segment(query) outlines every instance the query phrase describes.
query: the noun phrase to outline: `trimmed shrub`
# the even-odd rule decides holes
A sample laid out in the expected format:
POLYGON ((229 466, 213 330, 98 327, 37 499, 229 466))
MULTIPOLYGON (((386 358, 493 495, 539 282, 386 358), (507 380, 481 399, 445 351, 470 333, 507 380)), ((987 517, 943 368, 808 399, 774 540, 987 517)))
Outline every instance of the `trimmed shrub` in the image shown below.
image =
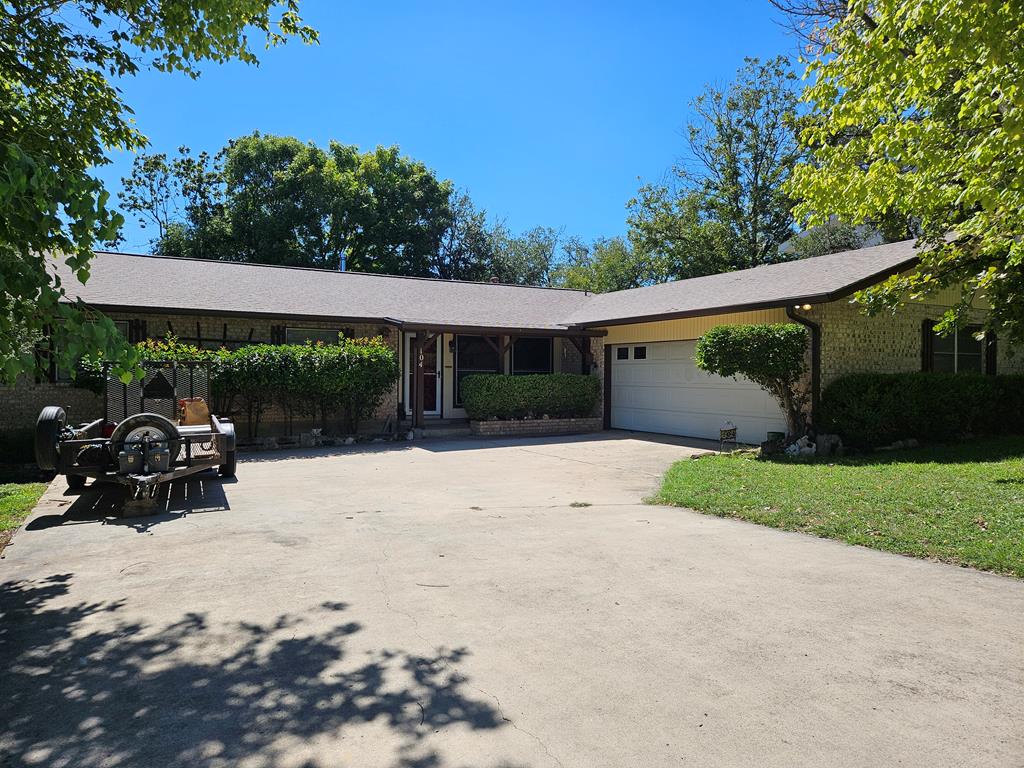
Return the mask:
POLYGON ((467 376, 461 382, 463 405, 472 420, 540 418, 546 416, 553 418, 585 417, 591 415, 600 395, 600 384, 595 377, 581 374, 549 374, 511 375, 499 374, 478 374, 467 376))
POLYGON ((897 374, 852 374, 837 380, 823 391, 818 419, 824 431, 839 433, 847 444, 864 449, 878 447, 906 438, 934 441, 954 441, 967 436, 1024 433, 1024 376, 990 376, 967 374, 924 373, 897 374))
MULTIPOLYGON (((388 390, 399 378, 398 364, 393 349, 381 338, 340 339, 337 344, 310 343, 299 345, 253 344, 234 350, 204 350, 169 337, 159 340, 148 340, 137 345, 140 360, 207 361, 210 365, 211 410, 218 414, 232 414, 238 409, 246 416, 250 437, 256 437, 263 412, 274 403, 280 406, 290 422, 295 415, 308 416, 324 425, 330 420, 340 421, 343 432, 356 432, 361 421, 373 415, 388 390)), ((100 364, 92 363, 89 369, 102 370, 100 364)))
POLYGON ((776 398, 782 408, 787 420, 787 430, 792 438, 800 437, 806 430, 804 409, 809 395, 802 382, 806 367, 806 355, 809 333, 805 326, 794 323, 770 324, 723 325, 712 328, 697 340, 695 352, 695 364, 702 370, 723 377, 744 376, 756 383, 776 398))

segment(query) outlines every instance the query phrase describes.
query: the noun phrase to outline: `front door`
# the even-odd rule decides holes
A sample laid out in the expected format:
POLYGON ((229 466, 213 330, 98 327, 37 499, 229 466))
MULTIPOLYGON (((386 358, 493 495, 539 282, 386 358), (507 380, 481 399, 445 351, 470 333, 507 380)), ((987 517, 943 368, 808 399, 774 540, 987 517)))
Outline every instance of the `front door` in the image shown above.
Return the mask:
MULTIPOLYGON (((441 412, 441 382, 439 353, 439 342, 440 336, 436 336, 423 347, 424 395, 424 415, 439 416, 441 412)), ((415 362, 412 358, 413 340, 414 334, 405 334, 405 352, 404 401, 406 405, 406 413, 411 415, 413 406, 415 362)))

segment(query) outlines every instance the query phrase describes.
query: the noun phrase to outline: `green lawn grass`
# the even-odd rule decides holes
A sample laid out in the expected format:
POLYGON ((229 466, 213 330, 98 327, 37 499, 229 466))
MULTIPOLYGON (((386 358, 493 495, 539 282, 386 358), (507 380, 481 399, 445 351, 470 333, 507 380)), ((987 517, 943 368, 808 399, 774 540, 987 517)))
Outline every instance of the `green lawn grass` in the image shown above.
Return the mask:
POLYGON ((710 456, 678 462, 670 469, 654 502, 682 506, 719 516, 734 517, 769 526, 808 533, 898 553, 939 560, 1024 577, 1024 438, 1000 438, 886 453, 812 461, 784 460, 763 461, 748 453, 710 456))
POLYGON ((47 486, 45 483, 6 483, 0 485, 0 552, 15 530, 33 508, 47 486))

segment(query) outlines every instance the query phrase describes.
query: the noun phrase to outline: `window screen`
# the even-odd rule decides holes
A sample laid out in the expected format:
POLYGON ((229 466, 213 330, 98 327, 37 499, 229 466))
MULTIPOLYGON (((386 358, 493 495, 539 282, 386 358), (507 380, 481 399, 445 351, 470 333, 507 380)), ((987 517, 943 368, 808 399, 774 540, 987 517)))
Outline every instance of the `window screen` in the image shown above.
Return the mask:
POLYGON ((974 337, 980 332, 980 326, 970 326, 944 336, 933 334, 932 341, 932 370, 936 372, 957 373, 984 373, 984 341, 974 337))
POLYGON ((285 342, 288 344, 304 344, 308 342, 328 344, 337 344, 339 340, 339 336, 343 334, 343 329, 325 329, 297 328, 287 327, 285 334, 285 342))
POLYGON ((512 352, 512 371, 513 375, 534 374, 544 374, 552 372, 552 338, 520 338, 514 342, 512 352))
POLYGON ((495 339, 493 347, 484 336, 476 336, 458 335, 456 339, 455 366, 455 389, 454 393, 456 405, 462 405, 461 388, 461 380, 468 375, 483 373, 497 373, 499 369, 499 361, 495 339))

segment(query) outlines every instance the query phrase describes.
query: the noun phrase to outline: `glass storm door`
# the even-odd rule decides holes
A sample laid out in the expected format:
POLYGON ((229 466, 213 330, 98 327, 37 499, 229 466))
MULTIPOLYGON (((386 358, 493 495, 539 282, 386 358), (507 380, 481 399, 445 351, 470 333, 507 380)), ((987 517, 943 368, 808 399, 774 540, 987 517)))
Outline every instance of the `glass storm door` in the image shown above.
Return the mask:
MULTIPOLYGON (((438 350, 440 336, 436 336, 423 347, 424 394, 424 415, 440 416, 441 392, 441 382, 438 350)), ((407 414, 411 414, 415 389, 415 383, 414 378, 416 361, 412 359, 413 351, 412 334, 405 336, 405 352, 406 370, 404 392, 404 400, 407 414)))

